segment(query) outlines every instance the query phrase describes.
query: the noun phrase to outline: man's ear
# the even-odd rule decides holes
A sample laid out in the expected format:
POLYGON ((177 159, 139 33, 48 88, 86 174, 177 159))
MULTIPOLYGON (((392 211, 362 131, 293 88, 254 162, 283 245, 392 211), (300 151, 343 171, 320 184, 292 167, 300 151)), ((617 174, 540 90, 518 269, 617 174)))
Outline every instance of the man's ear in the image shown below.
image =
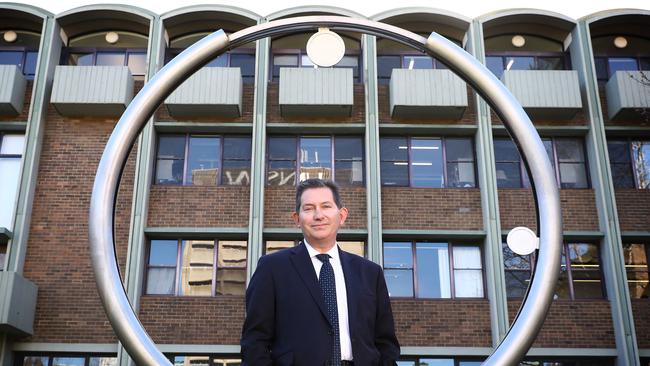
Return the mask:
POLYGON ((349 213, 347 208, 344 207, 340 209, 340 217, 341 215, 340 225, 343 225, 345 222, 348 216, 348 212, 349 213))
POLYGON ((297 212, 293 212, 292 215, 293 220, 297 227, 300 227, 300 221, 299 214, 297 212))

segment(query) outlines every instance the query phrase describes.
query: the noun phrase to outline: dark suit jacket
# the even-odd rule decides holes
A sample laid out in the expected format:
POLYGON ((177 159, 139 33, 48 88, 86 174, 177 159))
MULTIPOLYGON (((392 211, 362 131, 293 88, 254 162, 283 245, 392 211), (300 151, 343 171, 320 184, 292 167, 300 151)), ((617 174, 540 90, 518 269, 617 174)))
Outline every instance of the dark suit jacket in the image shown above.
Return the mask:
MULTIPOLYGON (((331 349, 332 332, 317 276, 305 245, 301 242, 299 246, 263 256, 260 260, 246 292, 246 304, 247 314, 242 333, 241 345, 243 365, 252 366, 280 365, 317 366, 325 365, 331 349)), ((395 335, 393 318, 384 276, 380 266, 364 258, 339 250, 346 286, 350 335, 355 366, 395 365, 400 353, 399 345, 395 335)))

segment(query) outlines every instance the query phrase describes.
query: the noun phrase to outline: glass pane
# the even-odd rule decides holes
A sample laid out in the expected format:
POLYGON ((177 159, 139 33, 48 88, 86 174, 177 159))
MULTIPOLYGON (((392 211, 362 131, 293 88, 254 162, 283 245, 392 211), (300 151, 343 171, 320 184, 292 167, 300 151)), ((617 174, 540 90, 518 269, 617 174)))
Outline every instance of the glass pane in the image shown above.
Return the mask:
POLYGON ((200 356, 174 356, 174 365, 183 366, 210 366, 210 356, 200 356))
POLYGON ((363 154, 364 148, 363 139, 358 137, 336 137, 334 147, 336 160, 357 160, 361 161, 363 158, 364 152, 363 154))
POLYGON ((518 151, 513 141, 508 139, 494 139, 495 160, 498 162, 519 162, 521 159, 518 151))
POLYGON ((615 188, 635 188, 635 184, 630 163, 611 163, 610 165, 612 173, 613 182, 615 188))
POLYGON ((415 362, 417 361, 397 361, 397 366, 415 366, 415 362))
POLYGON ((650 71, 650 58, 644 58, 640 59, 640 70, 645 71, 650 71))
POLYGON ((269 240, 265 242, 265 254, 270 254, 277 251, 288 248, 291 248, 295 246, 295 241, 279 241, 269 240))
POLYGON ((506 243, 502 243, 504 263, 504 269, 516 269, 529 270, 532 268, 531 263, 532 259, 532 255, 522 256, 517 254, 510 250, 510 249, 506 243))
POLYGON ((212 365, 217 366, 241 366, 241 359, 233 359, 213 358, 212 361, 212 365))
POLYGON ((520 163, 516 162, 517 163, 496 163, 497 188, 519 188, 523 187, 521 177, 521 168, 520 163))
POLYGON ((178 244, 177 240, 151 240, 149 259, 149 265, 154 266, 176 266, 177 258, 177 254, 178 244))
MULTIPOLYGON (((570 299, 570 294, 568 278, 567 270, 565 265, 562 265, 555 292, 554 299, 570 299)), ((563 257, 564 259, 564 254, 563 257)))
POLYGON ((489 70, 498 78, 500 79, 503 73, 504 68, 503 63, 503 58, 499 56, 487 56, 486 59, 486 65, 489 70))
POLYGON ((182 160, 158 159, 156 166, 156 184, 182 184, 183 176, 183 165, 184 161, 182 160))
POLYGON ((650 296, 649 275, 647 269, 644 271, 636 271, 634 272, 628 271, 627 275, 628 281, 628 285, 630 293, 630 297, 638 299, 643 298, 649 298, 650 296))
POLYGON ((22 72, 23 64, 22 66, 23 58, 23 51, 0 51, 0 65, 16 65, 22 72))
POLYGON ((246 277, 246 257, 247 245, 246 241, 220 241, 218 254, 219 262, 219 266, 217 272, 217 286, 216 290, 217 294, 238 295, 244 295, 245 291, 246 277))
POLYGON ((14 208, 16 201, 20 174, 21 158, 0 158, 0 171, 2 174, 2 179, 0 179, 0 209, 0 226, 11 230, 13 224, 14 208))
POLYGON ((450 279, 449 262, 448 247, 447 243, 416 243, 417 272, 418 298, 451 298, 450 287, 450 279))
POLYGON ((391 161, 408 162, 408 147, 406 138, 380 138, 380 157, 381 161, 391 161))
POLYGON ((176 158, 183 159, 185 154, 185 136, 160 136, 158 144, 158 158, 176 158))
POLYGON ((228 65, 228 56, 227 54, 223 54, 212 60, 207 64, 203 67, 227 67, 228 65))
POLYGON ((241 71, 242 78, 244 83, 254 83, 255 69, 255 54, 230 54, 230 67, 239 67, 241 71))
POLYGON ((644 141, 633 141, 632 144, 632 149, 634 162, 633 162, 637 178, 638 188, 642 189, 646 189, 650 188, 650 142, 644 141))
POLYGON ((355 254, 359 256, 364 257, 365 255, 365 243, 362 241, 339 241, 338 244, 341 248, 343 250, 347 252, 355 254))
POLYGON ((535 70, 535 61, 534 57, 522 56, 510 56, 506 57, 506 61, 505 70, 535 70))
POLYGON ((603 298, 603 292, 601 280, 601 274, 599 270, 591 271, 586 271, 582 270, 578 271, 574 270, 572 273, 575 298, 578 299, 603 298))
POLYGON ((542 139, 542 141, 550 161, 554 169, 555 169, 555 159, 553 151, 553 141, 550 139, 542 139))
POLYGON ((98 52, 96 56, 96 60, 95 64, 98 66, 121 66, 125 65, 125 53, 112 53, 98 52))
POLYGON ((412 176, 411 181, 413 187, 423 187, 440 188, 444 187, 444 177, 443 173, 441 139, 428 139, 414 138, 411 142, 411 154, 412 176))
POLYGON ((146 71, 146 53, 142 52, 143 53, 137 52, 129 53, 128 60, 128 66, 130 70, 133 75, 144 75, 146 71))
POLYGON ((300 62, 300 66, 304 68, 315 68, 317 67, 311 60, 308 56, 309 55, 301 55, 300 62))
POLYGON ((413 283, 412 270, 408 269, 409 270, 385 269, 384 274, 390 298, 391 297, 413 297, 413 283))
POLYGON ((457 364, 460 366, 480 366, 482 365, 482 361, 461 361, 457 364))
POLYGON ((300 138, 300 181, 312 178, 327 179, 331 179, 332 175, 332 159, 331 138, 300 138))
POLYGON ((401 68, 401 61, 400 56, 377 56, 377 72, 379 78, 390 79, 393 68, 401 68))
POLYGON ((277 55, 273 57, 273 77, 279 77, 279 69, 282 67, 298 67, 298 55, 277 55))
POLYGON ((608 78, 607 65, 607 59, 605 58, 594 58, 595 65, 596 71, 597 79, 602 80, 607 80, 608 78))
POLYGON ((296 139, 293 137, 270 137, 268 143, 269 143, 268 150, 268 156, 269 160, 296 160, 296 139))
POLYGON ((634 71, 638 70, 637 60, 634 58, 608 58, 609 71, 609 75, 612 76, 615 72, 620 71, 634 71))
POLYGON ((350 55, 346 55, 334 66, 338 67, 358 68, 359 64, 359 58, 358 56, 350 55))
POLYGON ((195 136, 191 136, 189 141, 188 162, 186 181, 188 184, 201 185, 216 185, 219 174, 219 165, 221 153, 221 139, 217 137, 195 136))
POLYGON ((115 357, 91 357, 89 360, 89 366, 116 366, 117 364, 117 358, 115 357))
POLYGON ((224 159, 244 159, 248 160, 251 159, 251 137, 224 137, 224 144, 223 155, 224 159))
POLYGON ((481 258, 481 252, 479 247, 473 246, 453 246, 453 264, 455 269, 482 269, 481 258))
POLYGON ((218 262, 219 268, 225 267, 246 268, 247 248, 247 241, 219 240, 218 262))
POLYGON ((381 184, 388 186, 409 186, 408 162, 388 162, 381 162, 380 166, 381 176, 381 184))
POLYGON ((4 267, 7 250, 7 243, 4 243, 0 242, 0 271, 4 270, 4 267))
POLYGON ((48 361, 49 357, 29 356, 27 356, 23 358, 23 366, 48 366, 48 361))
POLYGON ((433 59, 428 56, 404 56, 404 61, 403 68, 411 70, 412 69, 433 69, 433 59))
POLYGON ((539 57, 537 60, 537 69, 540 70, 563 70, 564 66, 561 58, 559 57, 539 57))
POLYGON ((454 366, 454 360, 452 359, 420 359, 418 366, 454 366))
POLYGON ((560 170, 561 188, 588 188, 588 184, 587 177, 586 168, 584 163, 560 163, 560 170))
POLYGON ((454 270, 454 275, 455 293, 456 297, 483 297, 483 283, 482 270, 454 270))
POLYGON ((471 139, 454 139, 450 138, 445 140, 445 146, 446 158, 447 162, 463 161, 464 162, 474 162, 473 145, 471 139))
POLYGON ((180 282, 181 286, 180 291, 180 295, 205 296, 210 296, 212 293, 212 287, 214 256, 214 241, 192 240, 182 242, 182 260, 180 277, 180 282))
POLYGON ((84 366, 85 362, 85 358, 83 357, 54 357, 52 361, 52 366, 84 366))
POLYGON ((471 188, 475 187, 474 162, 464 162, 462 163, 447 163, 447 169, 448 187, 465 188, 471 188))
POLYGON ((384 268, 413 268, 413 259, 412 246, 410 242, 384 242, 384 268))
POLYGON ((226 185, 250 185, 250 174, 251 160, 224 160, 223 163, 223 174, 221 180, 221 184, 226 185))
POLYGON ((559 162, 585 162, 583 146, 581 140, 573 139, 556 139, 556 145, 557 155, 559 162))
POLYGON ((274 186, 283 186, 287 185, 291 186, 295 186, 296 182, 296 165, 295 161, 270 161, 268 165, 268 170, 267 181, 269 185, 274 186))
POLYGON ((18 134, 7 134, 0 137, 0 155, 22 155, 25 143, 25 139, 24 135, 18 134))
POLYGON ((36 52, 27 52, 25 58, 25 64, 23 70, 24 74, 27 75, 33 75, 35 74, 38 57, 38 53, 36 52))
POLYGON ((340 185, 363 185, 363 161, 336 161, 335 166, 335 178, 336 182, 340 185))
POLYGON ((631 161, 630 156, 630 147, 628 141, 608 141, 607 145, 609 157, 611 163, 628 163, 631 161))
POLYGON ((69 54, 67 65, 82 66, 92 66, 93 64, 93 56, 95 56, 91 53, 85 53, 87 54, 79 53, 69 54))
POLYGON ((528 287, 530 280, 530 272, 526 271, 513 271, 505 270, 505 277, 507 297, 514 298, 520 298, 524 296, 528 287))
POLYGON ((623 244, 623 253, 624 257, 625 265, 628 270, 633 269, 642 269, 647 270, 648 264, 646 252, 644 244, 631 244, 623 244))
POLYGON ((571 263, 572 268, 585 268, 583 269, 598 267, 599 265, 599 249, 597 245, 588 243, 568 243, 569 258, 571 263))

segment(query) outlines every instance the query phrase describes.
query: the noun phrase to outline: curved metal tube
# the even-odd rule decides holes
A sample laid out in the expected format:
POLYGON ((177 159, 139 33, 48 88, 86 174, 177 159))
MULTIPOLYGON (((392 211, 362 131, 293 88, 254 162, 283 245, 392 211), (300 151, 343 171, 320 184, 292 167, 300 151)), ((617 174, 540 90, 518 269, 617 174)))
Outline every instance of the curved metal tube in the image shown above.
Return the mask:
POLYGON ((113 226, 115 199, 121 173, 132 145, 147 121, 167 96, 189 76, 227 48, 233 48, 265 37, 316 30, 320 27, 368 33, 397 41, 428 53, 442 61, 473 87, 495 109, 518 146, 531 176, 538 215, 540 246, 536 269, 526 297, 518 315, 509 332, 483 365, 514 365, 522 359, 533 342, 542 325, 551 302, 559 273, 560 251, 562 240, 560 202, 552 167, 540 138, 530 120, 514 97, 493 74, 468 53, 434 32, 428 39, 397 27, 373 21, 336 16, 307 16, 274 21, 253 26, 228 36, 221 30, 206 37, 184 51, 156 74, 136 96, 119 121, 108 142, 99 164, 91 198, 89 220, 89 235, 91 255, 99 293, 107 315, 119 339, 131 357, 140 365, 170 365, 169 361, 160 353, 139 322, 126 296, 117 266, 114 249, 113 226))

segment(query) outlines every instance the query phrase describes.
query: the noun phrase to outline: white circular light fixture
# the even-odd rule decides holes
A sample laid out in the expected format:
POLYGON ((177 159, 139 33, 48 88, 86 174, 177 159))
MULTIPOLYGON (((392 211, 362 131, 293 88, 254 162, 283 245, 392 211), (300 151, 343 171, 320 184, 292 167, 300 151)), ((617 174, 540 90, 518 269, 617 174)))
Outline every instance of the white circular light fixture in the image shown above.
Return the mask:
POLYGON ((345 45, 343 39, 337 34, 331 31, 327 28, 319 28, 319 31, 308 39, 306 47, 307 54, 312 63, 321 67, 330 67, 338 63, 343 57, 345 53, 345 45))
POLYGON ((539 246, 539 240, 534 232, 528 228, 524 227, 517 227, 509 231, 506 240, 509 248, 515 253, 519 255, 528 255, 535 251, 539 246))
POLYGON ((111 32, 106 33, 105 38, 106 42, 110 44, 114 44, 118 42, 119 40, 119 34, 116 32, 111 31, 111 32))
POLYGON ((520 48, 524 46, 526 42, 526 40, 524 36, 520 35, 516 35, 512 37, 511 42, 514 47, 520 48))
POLYGON ((3 37, 4 41, 8 43, 12 43, 16 41, 17 39, 17 33, 14 31, 11 30, 9 31, 4 32, 3 37))
POLYGON ((615 46, 616 47, 620 49, 626 48, 628 44, 628 40, 624 37, 622 36, 618 36, 616 37, 615 37, 613 42, 615 46))

